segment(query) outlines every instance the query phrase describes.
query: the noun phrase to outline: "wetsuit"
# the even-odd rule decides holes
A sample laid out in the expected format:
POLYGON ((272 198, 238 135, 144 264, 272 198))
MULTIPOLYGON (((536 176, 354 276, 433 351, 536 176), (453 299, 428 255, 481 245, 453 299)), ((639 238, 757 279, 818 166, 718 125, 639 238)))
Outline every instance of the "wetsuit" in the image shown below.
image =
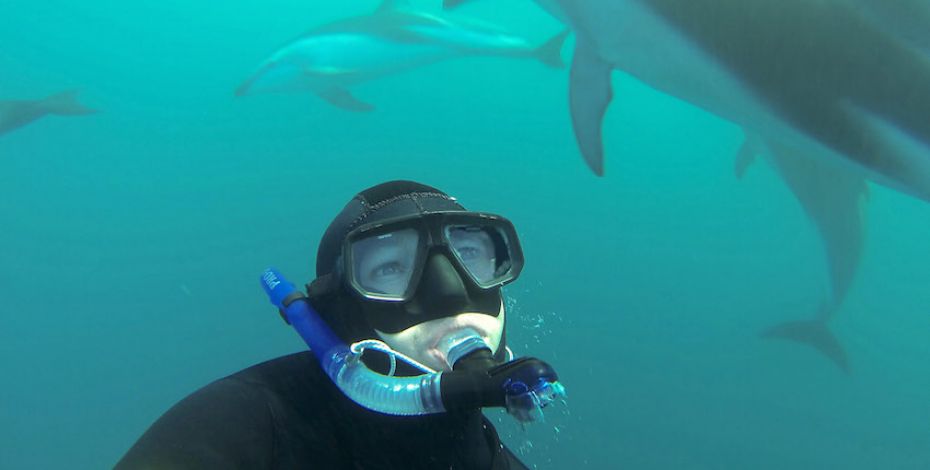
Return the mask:
POLYGON ((390 416, 369 411, 346 398, 325 374, 309 351, 286 356, 254 366, 208 385, 179 402, 154 423, 117 464, 116 469, 420 469, 466 469, 521 470, 526 468, 500 441, 495 430, 479 410, 412 417, 390 416))

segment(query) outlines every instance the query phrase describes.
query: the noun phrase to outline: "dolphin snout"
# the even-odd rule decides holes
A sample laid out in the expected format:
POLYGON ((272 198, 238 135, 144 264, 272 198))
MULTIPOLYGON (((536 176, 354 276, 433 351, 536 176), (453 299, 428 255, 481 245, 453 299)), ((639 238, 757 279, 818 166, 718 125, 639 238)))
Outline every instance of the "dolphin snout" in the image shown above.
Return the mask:
POLYGON ((234 94, 236 97, 240 97, 245 95, 248 91, 251 81, 247 81, 245 82, 235 89, 234 94))
POLYGON ((238 87, 234 92, 235 96, 240 97, 250 93, 252 88, 259 79, 264 76, 267 71, 276 64, 273 62, 267 62, 256 71, 238 87))
POLYGON ((256 77, 254 76, 245 81, 235 89, 234 93, 236 97, 242 97, 248 93, 256 77))

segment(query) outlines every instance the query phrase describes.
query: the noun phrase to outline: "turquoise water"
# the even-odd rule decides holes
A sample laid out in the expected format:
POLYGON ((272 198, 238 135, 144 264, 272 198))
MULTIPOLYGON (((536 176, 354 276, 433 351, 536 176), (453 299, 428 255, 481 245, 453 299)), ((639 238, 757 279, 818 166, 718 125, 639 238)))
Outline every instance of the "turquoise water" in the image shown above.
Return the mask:
MULTIPOLYGON (((829 285, 818 237, 788 190, 766 164, 755 165, 741 181, 734 177, 733 160, 743 138, 739 128, 616 73, 614 101, 606 120, 607 175, 596 179, 576 151, 566 104, 567 73, 526 60, 467 57, 358 86, 355 94, 379 108, 367 115, 344 112, 311 95, 233 97, 233 90, 277 47, 312 26, 374 10, 377 2, 305 2, 65 1, 48 0, 0 6, 0 99, 35 98, 73 87, 100 114, 75 118, 49 117, 0 138, 0 368, 0 469, 111 467, 149 424, 178 399, 216 378, 303 347, 263 298, 256 276, 271 263, 298 280, 312 279, 316 245, 329 220, 357 190, 390 179, 411 179, 440 187, 472 209, 503 213, 518 226, 528 261, 523 276, 510 287, 509 341, 516 352, 545 358, 558 369, 569 392, 568 404, 550 412, 548 422, 523 431, 503 416, 500 431, 537 468, 622 468, 641 469, 930 468, 930 252, 930 205, 873 184, 868 203, 867 244, 856 282, 832 326, 849 353, 853 373, 846 375, 808 347, 759 339, 759 332, 781 321, 812 318, 829 285)), ((541 43, 562 26, 526 1, 471 5, 461 13, 486 19, 541 43)))

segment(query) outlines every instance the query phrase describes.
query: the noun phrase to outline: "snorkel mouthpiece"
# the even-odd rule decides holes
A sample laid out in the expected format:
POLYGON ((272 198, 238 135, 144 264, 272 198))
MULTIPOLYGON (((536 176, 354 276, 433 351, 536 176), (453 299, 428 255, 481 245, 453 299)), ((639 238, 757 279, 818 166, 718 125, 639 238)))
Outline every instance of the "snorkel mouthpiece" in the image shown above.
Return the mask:
POLYGON ((452 335, 442 341, 444 350, 447 351, 446 356, 446 361, 450 369, 454 369, 460 360, 478 351, 486 351, 490 357, 491 349, 478 332, 471 328, 465 328, 452 335))
POLYGON ((554 370, 545 362, 532 358, 523 358, 492 368, 471 366, 479 364, 492 364, 490 347, 474 329, 466 328, 444 340, 443 349, 447 350, 447 361, 458 368, 450 372, 428 371, 420 376, 406 377, 380 374, 368 368, 360 357, 366 347, 389 353, 394 358, 409 359, 385 346, 371 347, 376 341, 365 341, 349 346, 339 339, 310 304, 309 300, 276 270, 269 268, 261 274, 261 283, 272 304, 278 308, 284 318, 298 333, 317 358, 323 370, 346 396, 360 405, 374 411, 394 415, 422 415, 444 412, 448 410, 499 406, 506 407, 509 413, 522 422, 542 420, 542 408, 566 394, 554 370))

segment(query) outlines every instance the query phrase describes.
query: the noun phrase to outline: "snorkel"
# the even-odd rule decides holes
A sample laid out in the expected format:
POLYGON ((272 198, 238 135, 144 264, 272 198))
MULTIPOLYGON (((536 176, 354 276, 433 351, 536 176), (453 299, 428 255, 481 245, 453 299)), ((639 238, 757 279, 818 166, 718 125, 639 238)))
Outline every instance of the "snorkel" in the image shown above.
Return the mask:
POLYGON ((523 358, 490 368, 469 366, 475 364, 492 364, 490 348, 474 330, 467 329, 446 339, 446 351, 453 371, 434 371, 392 350, 379 341, 370 340, 348 345, 339 339, 311 305, 306 296, 274 269, 268 269, 261 275, 261 283, 272 304, 278 308, 284 318, 298 333, 316 357, 325 373, 346 396, 358 404, 373 411, 394 415, 426 415, 461 409, 489 407, 503 407, 520 422, 539 421, 543 419, 542 409, 566 394, 553 368, 544 362, 533 358, 523 358), (365 349, 374 349, 391 354, 392 372, 388 376, 372 370, 360 359, 365 349), (403 377, 393 376, 395 358, 399 358, 425 371, 421 376, 403 377))

